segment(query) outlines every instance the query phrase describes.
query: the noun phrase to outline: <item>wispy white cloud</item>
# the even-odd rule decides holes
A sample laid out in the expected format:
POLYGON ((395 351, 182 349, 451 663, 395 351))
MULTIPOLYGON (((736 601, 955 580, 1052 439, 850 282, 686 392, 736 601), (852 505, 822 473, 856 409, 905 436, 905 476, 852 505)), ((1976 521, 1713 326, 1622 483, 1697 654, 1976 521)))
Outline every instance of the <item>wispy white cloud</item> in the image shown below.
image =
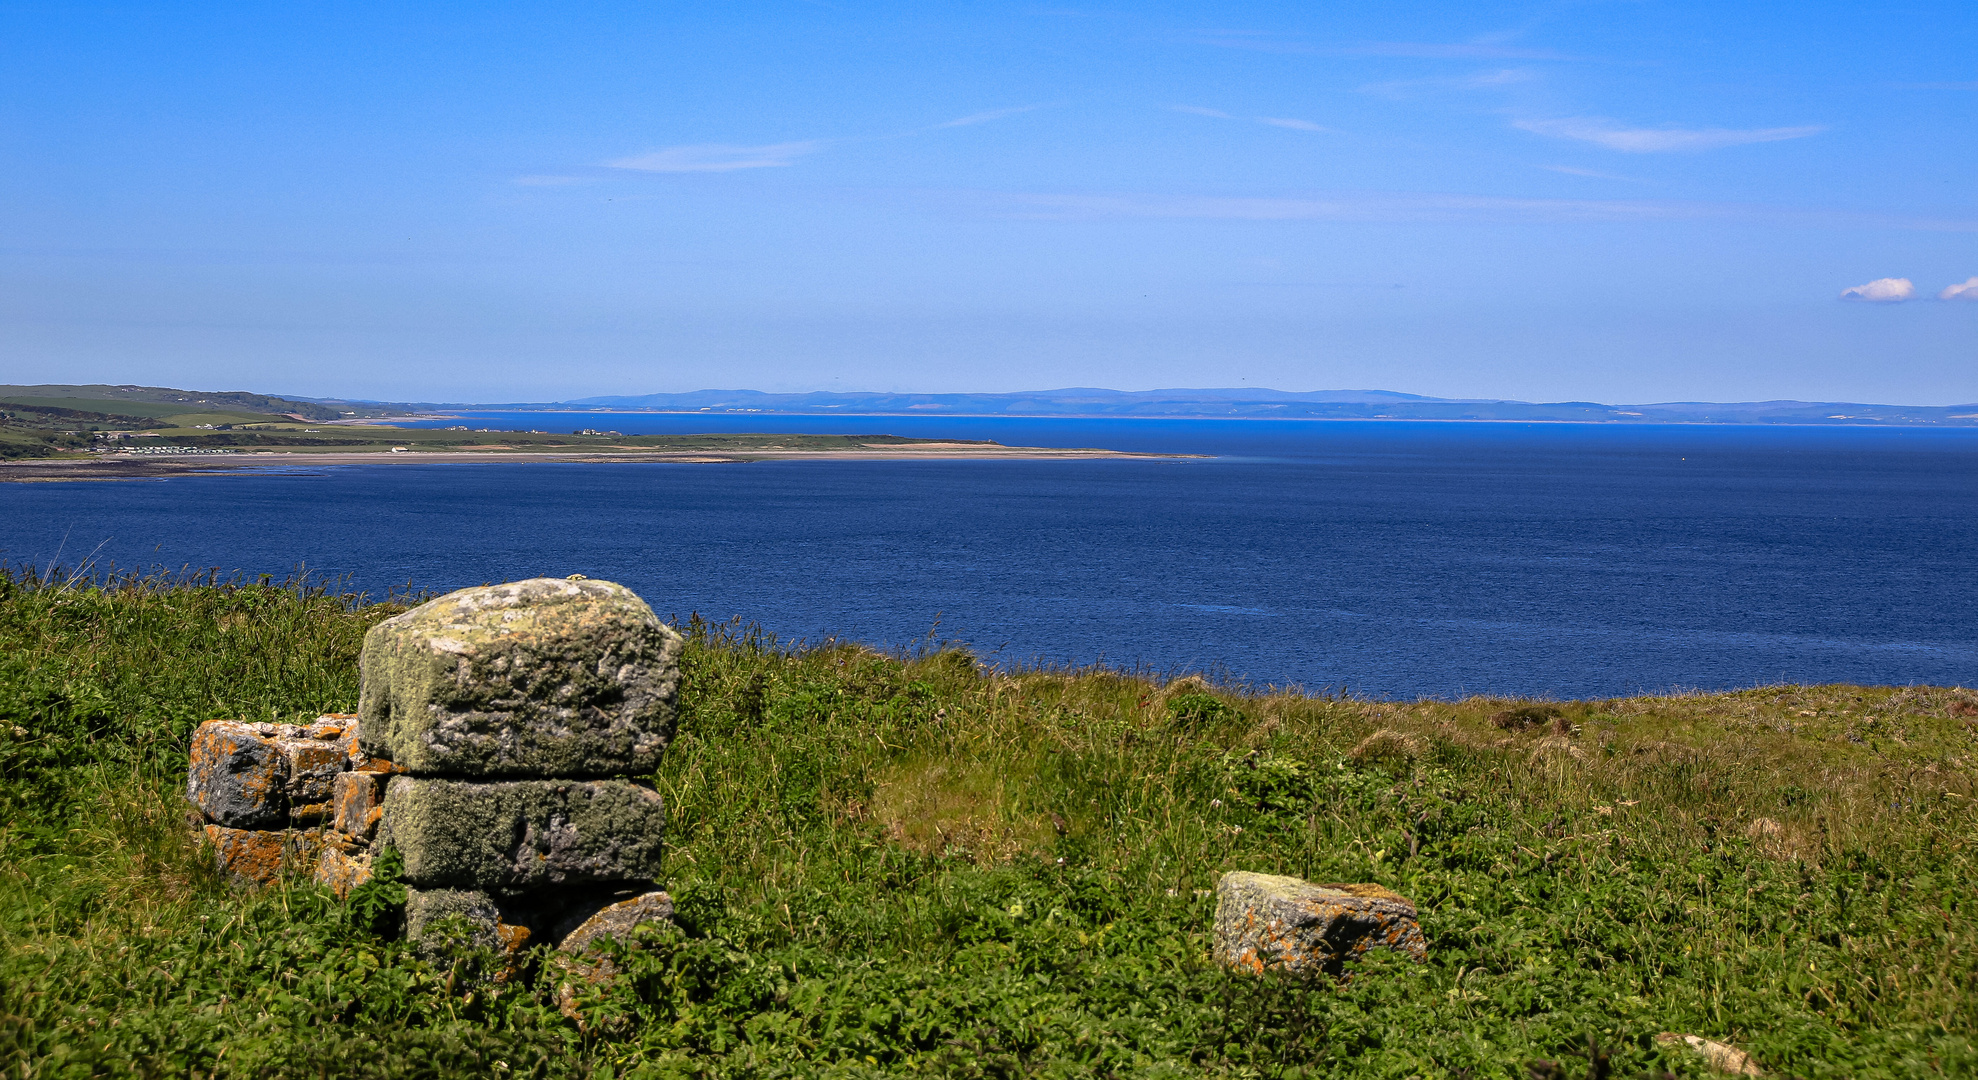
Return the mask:
POLYGON ((1845 301, 1880 303, 1890 303, 1906 301, 1915 297, 1914 282, 1905 278, 1882 278, 1843 290, 1838 298, 1845 301))
POLYGON ((1347 191, 1292 197, 1211 196, 1138 193, 955 193, 977 207, 1025 218, 1067 220, 1112 218, 1211 219, 1242 221, 1433 222, 1491 224, 1619 223, 1714 219, 1801 228, 1878 228, 1978 234, 1978 220, 1908 218, 1846 211, 1671 200, 1541 199, 1459 194, 1347 191))
POLYGON ((1256 122, 1267 125, 1294 130, 1313 132, 1326 132, 1334 130, 1306 120, 1292 118, 1256 117, 1256 122))
POLYGON ((670 147, 607 162, 607 167, 661 173, 722 172, 757 168, 789 166, 802 157, 820 150, 827 144, 820 139, 756 146, 745 146, 725 144, 701 144, 670 147))
POLYGON ((1117 217, 1267 221, 1340 221, 1363 222, 1425 221, 1626 221, 1711 216, 1728 212, 1721 208, 1638 201, 1530 199, 1444 194, 1345 192, 1307 197, 1188 196, 1144 194, 1020 194, 999 197, 1009 209, 1025 216, 1049 218, 1094 218, 1117 217))
POLYGON ((1459 77, 1392 80, 1364 84, 1357 88, 1360 93, 1395 99, 1409 99, 1429 94, 1453 92, 1469 93, 1488 92, 1532 82, 1540 78, 1538 73, 1528 68, 1503 68, 1459 77))
POLYGON ((1169 107, 1174 111, 1195 115, 1228 120, 1243 120, 1281 128, 1310 132, 1332 132, 1336 130, 1307 120, 1293 118, 1271 117, 1242 117, 1220 110, 1198 106, 1174 105, 1169 107))
POLYGON ((1021 106, 983 111, 932 125, 929 130, 963 127, 987 122, 1040 109, 1042 105, 1021 106))
POLYGON ((1939 293, 1937 299, 1944 301, 1953 301, 1978 302, 1978 276, 1973 276, 1963 283, 1950 285, 1939 293))
POLYGON ((1596 179, 1640 183, 1640 179, 1580 167, 1561 165, 1540 165, 1539 168, 1567 175, 1596 179))
POLYGON ((1514 127, 1540 135, 1588 142, 1618 151, 1633 153, 1692 152, 1733 146, 1804 138, 1823 132, 1827 128, 1819 125, 1750 129, 1628 128, 1603 118, 1564 118, 1547 120, 1514 120, 1514 127))

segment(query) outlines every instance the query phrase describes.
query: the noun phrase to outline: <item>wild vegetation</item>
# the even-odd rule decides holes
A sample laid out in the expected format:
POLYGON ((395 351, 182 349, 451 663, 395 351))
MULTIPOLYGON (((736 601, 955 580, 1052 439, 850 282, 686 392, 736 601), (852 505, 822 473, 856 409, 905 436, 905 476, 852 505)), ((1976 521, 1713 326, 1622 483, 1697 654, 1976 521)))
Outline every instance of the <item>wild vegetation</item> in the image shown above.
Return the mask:
POLYGON ((184 820, 186 737, 200 720, 297 718, 354 706, 361 634, 399 606, 271 580, 53 579, 0 577, 0 1067, 9 1076, 557 1076, 1014 1075, 1562 1077, 1701 1076, 1698 1060, 1653 1038, 1669 1030, 1734 1042, 1773 1075, 1874 1077, 1978 1074, 1977 694, 1955 689, 1774 686, 1734 693, 1578 702, 1375 702, 1093 671, 994 671, 957 648, 893 657, 838 641, 793 649, 739 625, 689 624, 681 731, 657 780, 672 807, 668 884, 679 902, 678 927, 644 930, 614 953, 618 977, 589 983, 532 954, 515 965, 467 948, 428 963, 393 938, 396 896, 387 876, 340 902, 302 876, 257 893, 219 881, 184 820), (1416 899, 1431 950, 1426 964, 1377 955, 1336 981, 1293 982, 1228 975, 1207 963, 1215 878, 1236 868, 1386 885, 1416 899))

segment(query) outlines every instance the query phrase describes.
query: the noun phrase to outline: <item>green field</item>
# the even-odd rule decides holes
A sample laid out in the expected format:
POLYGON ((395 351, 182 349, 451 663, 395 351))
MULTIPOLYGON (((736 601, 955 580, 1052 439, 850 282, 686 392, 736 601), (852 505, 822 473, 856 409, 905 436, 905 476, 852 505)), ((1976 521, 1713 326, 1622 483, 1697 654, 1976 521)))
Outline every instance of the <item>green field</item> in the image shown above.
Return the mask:
POLYGON ((559 1001, 558 981, 539 955, 497 980, 498 958, 465 950, 428 964, 391 937, 391 891, 372 887, 345 904, 301 878, 256 894, 218 881, 184 822, 187 735, 209 717, 291 718, 353 707, 361 634, 396 607, 264 582, 41 582, 15 575, 0 587, 0 1072, 7 1076, 1335 1076, 1515 1078, 1703 1075, 1696 1060, 1653 1039, 1674 1030, 1736 1043, 1776 1077, 1978 1075, 1977 693, 1949 689, 1780 686, 1735 693, 1583 702, 1375 702, 1138 679, 1107 671, 993 671, 954 649, 897 659, 839 642, 794 651, 740 627, 689 623, 681 733, 657 779, 672 809, 667 877, 681 925, 642 933, 618 959, 621 977, 559 1001), (1230 868, 1384 884, 1418 901, 1431 954, 1422 965, 1378 955, 1337 982, 1292 983, 1228 975, 1207 963, 1211 887, 1230 868))

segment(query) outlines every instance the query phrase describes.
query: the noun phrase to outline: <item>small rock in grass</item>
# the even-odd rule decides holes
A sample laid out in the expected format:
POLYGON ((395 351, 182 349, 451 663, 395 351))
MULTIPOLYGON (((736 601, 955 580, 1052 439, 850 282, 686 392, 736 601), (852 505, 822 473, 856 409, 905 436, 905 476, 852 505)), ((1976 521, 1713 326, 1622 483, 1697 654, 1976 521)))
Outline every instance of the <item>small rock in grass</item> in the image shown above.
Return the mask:
POLYGON ((1380 886, 1368 884, 1315 885, 1296 878, 1243 872, 1224 873, 1217 887, 1214 954, 1218 962, 1229 968, 1260 974, 1279 971, 1296 974, 1337 973, 1344 964, 1377 947, 1401 952, 1419 960, 1426 959, 1426 946, 1413 902, 1380 886))
POLYGON ((500 777, 590 776, 650 773, 674 732, 680 637, 631 591, 609 582, 544 578, 457 591, 380 623, 367 633, 360 661, 360 733, 363 752, 415 774, 500 777))
POLYGON ((1748 1054, 1730 1045, 1694 1035, 1665 1032, 1657 1036, 1657 1042, 1664 1045, 1684 1047, 1699 1057, 1712 1070, 1733 1075, 1760 1076, 1765 1075, 1748 1054))
POLYGON ((400 775, 390 780, 375 844, 397 848, 404 860, 403 879, 411 885, 517 891, 562 885, 655 880, 662 866, 664 811, 661 797, 654 789, 629 780, 548 780, 477 782, 400 775))
POLYGON ((663 891, 654 891, 606 905, 585 917, 581 910, 566 917, 558 929, 558 950, 569 953, 583 953, 607 936, 627 941, 633 928, 649 921, 672 921, 673 905, 670 895, 663 891))

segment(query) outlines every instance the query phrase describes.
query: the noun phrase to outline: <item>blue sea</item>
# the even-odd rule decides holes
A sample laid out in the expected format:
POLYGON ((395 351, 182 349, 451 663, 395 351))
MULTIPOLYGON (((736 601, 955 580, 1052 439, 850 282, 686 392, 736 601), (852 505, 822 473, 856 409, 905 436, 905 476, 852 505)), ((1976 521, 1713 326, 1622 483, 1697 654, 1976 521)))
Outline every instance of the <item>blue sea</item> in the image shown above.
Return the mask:
POLYGON ((593 427, 627 432, 798 431, 902 435, 1211 455, 1189 460, 776 462, 715 465, 627 464, 357 465, 149 481, 0 485, 0 557, 12 562, 215 568, 285 575, 302 566, 380 595, 395 586, 435 591, 537 575, 585 574, 628 584, 664 615, 752 621, 791 641, 838 636, 889 649, 958 641, 997 664, 1093 664, 1392 698, 1480 693, 1579 697, 1797 682, 1978 683, 1978 432, 1871 428, 1615 426, 1545 424, 524 413, 437 422, 559 431, 593 427))

